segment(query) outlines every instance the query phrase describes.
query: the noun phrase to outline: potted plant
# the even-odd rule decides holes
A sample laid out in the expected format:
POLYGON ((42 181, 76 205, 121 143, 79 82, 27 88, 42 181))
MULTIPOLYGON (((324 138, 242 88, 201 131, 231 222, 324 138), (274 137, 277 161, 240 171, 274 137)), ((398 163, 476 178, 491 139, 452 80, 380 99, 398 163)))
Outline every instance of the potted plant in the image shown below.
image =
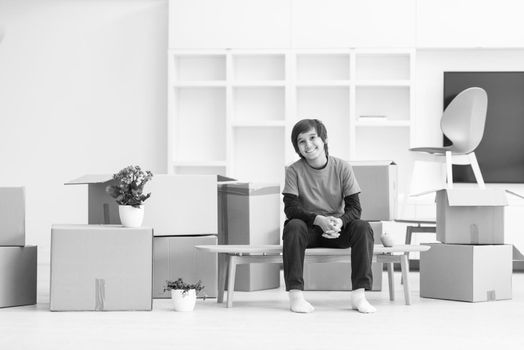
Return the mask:
POLYGON ((114 185, 107 186, 106 191, 114 198, 119 205, 119 214, 122 224, 126 227, 140 227, 142 224, 144 212, 143 202, 149 198, 152 193, 144 194, 143 192, 145 184, 152 179, 153 175, 150 171, 144 171, 137 165, 133 166, 131 165, 121 170, 112 176, 115 181, 114 185))
MULTIPOLYGON (((166 281, 166 287, 164 291, 170 290, 171 296, 174 306, 175 311, 193 311, 196 302, 196 298, 199 293, 205 288, 200 280, 194 284, 185 283, 182 278, 179 278, 175 281, 166 281)), ((205 300, 205 293, 203 297, 205 300)))

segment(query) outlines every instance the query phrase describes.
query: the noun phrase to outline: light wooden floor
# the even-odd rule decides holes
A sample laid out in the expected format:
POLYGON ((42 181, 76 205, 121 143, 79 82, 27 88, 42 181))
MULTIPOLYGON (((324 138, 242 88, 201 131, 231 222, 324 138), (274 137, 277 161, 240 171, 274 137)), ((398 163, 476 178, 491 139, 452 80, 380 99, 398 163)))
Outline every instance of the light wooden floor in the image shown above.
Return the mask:
POLYGON ((513 300, 482 303, 469 303, 419 298, 419 276, 417 272, 410 273, 413 304, 407 307, 403 302, 399 271, 395 273, 397 300, 390 303, 386 287, 380 292, 370 292, 367 297, 378 310, 377 314, 365 315, 349 309, 349 297, 347 292, 306 292, 306 298, 317 308, 313 314, 294 314, 288 310, 287 296, 283 288, 257 292, 236 292, 234 308, 228 309, 216 303, 215 299, 199 300, 193 313, 180 313, 172 311, 169 300, 155 300, 153 312, 48 312, 49 266, 39 266, 38 305, 0 309, 0 349, 177 349, 368 349, 380 346, 389 349, 428 349, 439 348, 468 350, 477 347, 496 349, 522 349, 524 345, 524 273, 514 273, 513 278, 513 300))

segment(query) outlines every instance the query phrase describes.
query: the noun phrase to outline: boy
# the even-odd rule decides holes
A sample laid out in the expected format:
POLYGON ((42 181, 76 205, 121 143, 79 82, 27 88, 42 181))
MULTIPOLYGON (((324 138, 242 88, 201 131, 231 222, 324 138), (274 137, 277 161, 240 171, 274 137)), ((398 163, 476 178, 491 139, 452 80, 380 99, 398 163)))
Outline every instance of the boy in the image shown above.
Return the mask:
POLYGON ((301 159, 289 166, 286 171, 285 185, 283 191, 286 219, 283 232, 283 260, 286 289, 289 293, 290 307, 292 312, 307 313, 314 311, 314 307, 305 300, 302 292, 304 288, 303 271, 305 249, 317 247, 336 248, 352 248, 351 261, 352 270, 351 277, 352 284, 351 307, 363 313, 371 313, 377 310, 366 300, 364 291, 371 289, 372 283, 371 261, 373 254, 373 231, 368 223, 360 219, 361 209, 358 195, 360 189, 352 170, 347 162, 328 154, 327 131, 323 123, 316 119, 305 119, 298 122, 293 128, 291 138, 295 150, 301 159))

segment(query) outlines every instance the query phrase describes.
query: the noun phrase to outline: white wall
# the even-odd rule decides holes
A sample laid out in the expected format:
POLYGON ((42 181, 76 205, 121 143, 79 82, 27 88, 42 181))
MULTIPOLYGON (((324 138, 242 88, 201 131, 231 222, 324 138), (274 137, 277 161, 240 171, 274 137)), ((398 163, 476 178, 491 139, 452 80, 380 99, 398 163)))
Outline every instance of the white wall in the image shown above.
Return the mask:
POLYGON ((165 173, 166 146, 167 72, 166 52, 167 48, 167 0, 0 0, 0 24, 5 27, 5 35, 0 47, 0 186, 21 185, 26 186, 26 243, 39 245, 39 262, 49 261, 50 228, 53 223, 87 223, 87 189, 82 186, 63 186, 64 182, 87 173, 113 173, 130 164, 138 164, 157 173, 165 173))

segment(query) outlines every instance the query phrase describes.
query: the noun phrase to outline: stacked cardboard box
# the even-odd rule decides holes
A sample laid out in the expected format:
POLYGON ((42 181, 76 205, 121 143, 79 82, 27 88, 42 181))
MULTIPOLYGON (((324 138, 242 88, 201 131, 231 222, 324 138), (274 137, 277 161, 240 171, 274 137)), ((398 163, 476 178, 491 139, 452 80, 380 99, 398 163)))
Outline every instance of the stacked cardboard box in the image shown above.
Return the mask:
POLYGON ((431 250, 421 253, 420 266, 420 297, 476 302, 481 301, 511 299, 512 253, 512 245, 504 245, 504 208, 507 204, 506 191, 497 189, 482 189, 461 188, 441 190, 436 192, 437 224, 437 239, 441 244, 431 244, 431 250))
POLYGON ((22 187, 0 187, 0 307, 7 307, 36 304, 37 254, 37 246, 25 246, 25 189, 22 187))
MULTIPOLYGON (((359 197, 362 209, 361 219, 369 221, 374 233, 375 244, 380 244, 380 237, 383 232, 383 221, 396 219, 398 190, 397 183, 397 165, 391 161, 352 161, 350 163, 361 190, 359 197)), ((323 263, 321 264, 305 264, 304 273, 305 290, 352 290, 350 277, 351 273, 351 263, 323 263)), ((383 268, 382 263, 372 262, 373 281, 372 290, 379 292, 382 288, 382 274, 383 268)))

